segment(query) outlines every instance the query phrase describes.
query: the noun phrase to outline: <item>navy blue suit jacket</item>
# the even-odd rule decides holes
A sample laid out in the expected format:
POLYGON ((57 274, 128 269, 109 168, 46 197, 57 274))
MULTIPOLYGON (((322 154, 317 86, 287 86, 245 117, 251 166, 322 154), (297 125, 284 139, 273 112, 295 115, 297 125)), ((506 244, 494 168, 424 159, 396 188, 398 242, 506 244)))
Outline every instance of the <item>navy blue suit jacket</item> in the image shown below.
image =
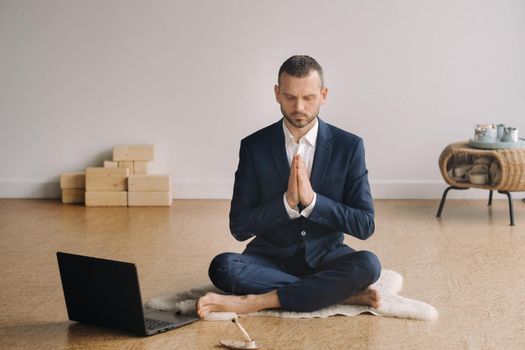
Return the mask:
POLYGON ((281 120, 246 137, 241 142, 230 213, 230 231, 237 240, 243 241, 256 236, 246 247, 245 253, 253 253, 277 259, 284 260, 291 256, 304 244, 305 258, 309 266, 316 267, 325 262, 353 251, 353 249, 343 244, 344 232, 360 239, 367 239, 374 231, 374 212, 365 160, 365 153, 362 138, 326 123, 318 118, 319 125, 316 146, 310 180, 313 189, 317 195, 315 206, 309 218, 290 219, 283 202, 283 194, 287 191, 290 168, 288 163, 281 120))

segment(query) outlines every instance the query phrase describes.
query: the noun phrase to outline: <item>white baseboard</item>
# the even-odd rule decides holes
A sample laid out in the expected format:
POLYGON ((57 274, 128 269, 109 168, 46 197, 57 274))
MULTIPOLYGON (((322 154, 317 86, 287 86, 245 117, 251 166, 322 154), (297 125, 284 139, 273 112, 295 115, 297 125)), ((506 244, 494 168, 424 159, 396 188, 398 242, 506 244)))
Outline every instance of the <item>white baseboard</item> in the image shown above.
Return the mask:
MULTIPOLYGON (((59 182, 19 181, 0 181, 0 198, 60 198, 61 195, 59 182)), ((172 193, 174 199, 231 199, 233 188, 233 183, 172 183, 172 193)))
POLYGON ((61 195, 59 182, 30 181, 0 181, 0 198, 59 198, 61 195))
MULTIPOLYGON (((372 194, 374 199, 439 199, 447 186, 443 181, 402 181, 392 180, 386 181, 371 181, 372 194)), ((60 198, 59 182, 23 181, 0 181, 0 198, 60 198)), ((174 199, 231 199, 233 188, 233 183, 224 182, 218 183, 172 183, 172 193, 174 199)), ((454 190, 450 191, 447 198, 456 199, 484 199, 488 198, 488 194, 487 190, 473 189, 467 190, 454 190)), ((497 200, 500 195, 496 193, 494 198, 497 200)), ((521 198, 521 194, 516 197, 521 198)))
MULTIPOLYGON (((372 195, 374 199, 440 199, 444 191, 449 186, 443 181, 406 181, 390 180, 388 181, 371 181, 372 195)), ((488 191, 481 189, 469 189, 467 190, 450 190, 447 196, 447 199, 488 199, 488 191)), ((495 193, 494 199, 498 199, 499 194, 495 193)))

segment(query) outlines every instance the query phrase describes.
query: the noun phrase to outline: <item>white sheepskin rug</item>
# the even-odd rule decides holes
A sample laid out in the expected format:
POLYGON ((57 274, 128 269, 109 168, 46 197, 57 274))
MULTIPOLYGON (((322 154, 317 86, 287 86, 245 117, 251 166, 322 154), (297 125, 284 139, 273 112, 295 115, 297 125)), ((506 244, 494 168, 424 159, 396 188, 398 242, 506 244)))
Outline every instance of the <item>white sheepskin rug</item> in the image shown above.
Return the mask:
MULTIPOLYGON (((268 310, 242 315, 243 316, 266 316, 296 318, 314 318, 319 317, 323 318, 336 315, 353 316, 363 313, 371 313, 378 316, 386 316, 422 320, 430 320, 438 318, 438 311, 432 306, 426 303, 416 300, 403 297, 397 294, 402 288, 403 279, 401 275, 391 270, 383 269, 379 279, 371 286, 378 290, 381 296, 381 306, 377 309, 366 306, 358 305, 344 305, 340 304, 334 305, 312 312, 293 312, 278 310, 268 310)), ((196 314, 195 308, 195 304, 198 298, 209 292, 224 294, 222 291, 211 285, 203 287, 192 289, 188 291, 176 294, 172 296, 163 296, 150 299, 145 305, 147 308, 184 314, 196 314)), ((212 321, 219 321, 230 320, 239 316, 231 312, 213 312, 208 314, 205 320, 212 321)))

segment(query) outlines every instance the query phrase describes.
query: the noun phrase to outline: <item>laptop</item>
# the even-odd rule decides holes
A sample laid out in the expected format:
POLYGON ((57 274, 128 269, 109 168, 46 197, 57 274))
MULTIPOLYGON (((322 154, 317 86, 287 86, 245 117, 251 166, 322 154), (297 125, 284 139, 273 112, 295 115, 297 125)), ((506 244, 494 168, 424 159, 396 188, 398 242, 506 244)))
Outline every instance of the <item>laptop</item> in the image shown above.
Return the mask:
POLYGON ((173 314, 173 313, 147 309, 143 308, 136 266, 135 264, 72 254, 57 251, 57 257, 68 316, 70 320, 133 332, 146 336, 152 335, 189 324, 197 320, 197 316, 173 314))

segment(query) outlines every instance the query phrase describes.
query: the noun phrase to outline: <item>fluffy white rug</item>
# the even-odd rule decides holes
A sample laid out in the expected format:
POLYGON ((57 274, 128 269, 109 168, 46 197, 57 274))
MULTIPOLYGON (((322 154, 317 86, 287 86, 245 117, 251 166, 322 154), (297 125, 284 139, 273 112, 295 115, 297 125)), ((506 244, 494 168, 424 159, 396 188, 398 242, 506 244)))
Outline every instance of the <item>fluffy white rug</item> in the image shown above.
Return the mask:
MULTIPOLYGON (((423 320, 430 320, 438 318, 438 311, 432 306, 423 302, 403 297, 397 294, 402 288, 403 279, 401 275, 391 270, 383 269, 378 281, 372 285, 380 292, 382 299, 381 306, 377 309, 360 305, 343 305, 339 304, 327 307, 323 309, 308 313, 292 312, 277 310, 269 310, 243 315, 241 316, 267 316, 297 318, 305 318, 326 317, 337 315, 354 316, 363 313, 368 312, 378 316, 385 316, 423 320)), ((176 294, 172 296, 163 296, 150 299, 145 305, 147 308, 185 314, 195 314, 195 304, 197 299, 208 292, 214 292, 223 294, 224 293, 211 285, 203 287, 192 289, 188 291, 176 294)), ((229 312, 212 312, 205 319, 213 321, 230 320, 239 316, 237 314, 229 312)))

